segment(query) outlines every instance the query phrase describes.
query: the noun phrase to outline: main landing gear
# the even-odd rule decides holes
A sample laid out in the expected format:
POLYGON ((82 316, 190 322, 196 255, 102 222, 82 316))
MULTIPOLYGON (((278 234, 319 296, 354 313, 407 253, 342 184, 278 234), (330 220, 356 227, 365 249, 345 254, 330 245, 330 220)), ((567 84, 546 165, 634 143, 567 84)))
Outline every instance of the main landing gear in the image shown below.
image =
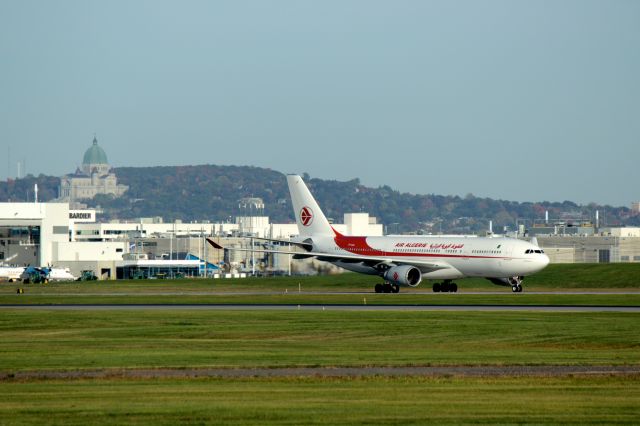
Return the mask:
POLYGON ((378 283, 380 284, 376 284, 374 289, 376 293, 399 293, 400 289, 399 285, 398 284, 394 284, 386 283, 382 284, 378 283))
POLYGON ((441 283, 434 283, 432 287, 433 292, 457 292, 458 287, 456 283, 455 283, 450 280, 445 280, 441 283))

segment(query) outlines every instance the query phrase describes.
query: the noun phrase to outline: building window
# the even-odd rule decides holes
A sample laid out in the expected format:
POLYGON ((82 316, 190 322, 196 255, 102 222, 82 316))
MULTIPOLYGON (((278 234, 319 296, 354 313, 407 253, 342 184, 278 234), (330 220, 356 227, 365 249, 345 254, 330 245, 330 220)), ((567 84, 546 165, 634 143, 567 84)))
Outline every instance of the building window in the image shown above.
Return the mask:
POLYGON ((629 256, 621 256, 621 261, 626 262, 628 262, 630 260, 629 256))
POLYGON ((599 263, 609 263, 610 261, 610 250, 608 249, 602 249, 598 250, 598 257, 599 263))

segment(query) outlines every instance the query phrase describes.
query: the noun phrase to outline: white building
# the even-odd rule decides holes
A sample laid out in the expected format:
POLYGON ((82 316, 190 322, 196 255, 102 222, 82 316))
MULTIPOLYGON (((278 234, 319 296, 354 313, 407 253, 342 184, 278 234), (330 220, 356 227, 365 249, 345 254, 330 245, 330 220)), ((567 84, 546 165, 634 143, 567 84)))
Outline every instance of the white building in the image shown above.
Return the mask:
POLYGON ((581 234, 575 235, 559 234, 537 235, 537 241, 540 246, 550 258, 551 263, 617 263, 640 262, 640 228, 607 228, 595 235, 587 235, 581 234))
POLYGON ((640 227, 614 227, 610 228, 604 228, 600 234, 605 235, 616 237, 640 237, 640 227))
POLYGON ((69 209, 67 203, 0 203, 0 262, 17 265, 31 264, 44 265, 52 263, 56 260, 54 254, 56 250, 55 246, 59 243, 63 243, 69 241, 69 209))
MULTIPOLYGON (((270 223, 268 216, 258 217, 237 217, 235 223, 212 223, 200 222, 184 223, 179 221, 171 223, 160 223, 141 220, 136 222, 111 222, 107 223, 87 222, 76 222, 72 227, 72 241, 108 241, 137 238, 165 238, 208 236, 253 236, 262 238, 287 239, 298 235, 298 229, 296 223, 284 224, 278 224, 270 223)), ((337 231, 346 235, 356 235, 379 236, 383 235, 383 226, 376 223, 376 219, 365 213, 346 213, 344 217, 344 224, 332 224, 337 231)), ((94 210, 87 210, 88 214, 96 215, 94 210)))
MULTIPOLYGON (((96 210, 69 210, 69 203, 0 203, 0 264, 24 266, 28 264, 42 266, 50 264, 59 267, 68 267, 74 275, 80 275, 81 271, 90 270, 97 276, 104 279, 116 277, 116 270, 123 262, 129 253, 151 255, 158 259, 179 260, 173 255, 179 253, 183 257, 188 254, 215 264, 223 260, 221 251, 208 250, 204 237, 233 238, 234 243, 249 244, 250 237, 287 239, 298 234, 296 223, 282 224, 272 224, 266 216, 236 218, 236 223, 184 223, 180 222, 164 223, 160 220, 144 219, 134 222, 97 223, 96 210)), ((382 226, 365 213, 345 214, 345 224, 333 224, 337 231, 347 235, 382 235, 382 226)), ((270 267, 284 263, 275 258, 270 267)), ((247 265, 246 256, 241 261, 247 265)))

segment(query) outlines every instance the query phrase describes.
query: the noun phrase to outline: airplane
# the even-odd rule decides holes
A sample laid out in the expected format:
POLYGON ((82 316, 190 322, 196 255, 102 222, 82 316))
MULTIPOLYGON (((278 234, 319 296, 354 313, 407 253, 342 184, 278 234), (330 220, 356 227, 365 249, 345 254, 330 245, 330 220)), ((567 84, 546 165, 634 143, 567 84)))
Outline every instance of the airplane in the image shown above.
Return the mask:
POLYGON ((0 281, 5 281, 12 282, 17 281, 21 279, 21 275, 25 269, 24 267, 2 266, 0 269, 0 281))
MULTIPOLYGON (((3 268, 6 269, 11 269, 11 275, 7 277, 9 282, 20 281, 26 284, 31 283, 46 283, 56 281, 75 281, 76 277, 71 273, 69 268, 56 268, 51 266, 41 267, 35 267, 30 265, 25 267, 3 268)), ((2 272, 2 268, 0 268, 0 278, 3 277, 2 272)))
MULTIPOLYGON (((401 286, 416 287, 424 280, 441 280, 432 285, 433 292, 457 292, 457 285, 454 280, 469 277, 483 277, 497 285, 510 286, 514 293, 523 291, 522 284, 524 277, 540 271, 548 265, 550 259, 537 245, 513 238, 497 237, 451 236, 389 236, 375 237, 343 235, 332 227, 301 177, 297 175, 288 175, 287 180, 299 232, 299 236, 288 243, 299 247, 306 251, 288 251, 237 249, 235 250, 285 254, 292 254, 294 259, 313 258, 328 262, 350 271, 383 277, 384 283, 375 284, 375 293, 398 293, 401 286)), ((218 250, 224 247, 210 239, 206 240, 218 250)))
POLYGON ((78 278, 71 273, 69 268, 55 267, 48 267, 42 269, 48 270, 48 277, 49 281, 76 281, 78 278))

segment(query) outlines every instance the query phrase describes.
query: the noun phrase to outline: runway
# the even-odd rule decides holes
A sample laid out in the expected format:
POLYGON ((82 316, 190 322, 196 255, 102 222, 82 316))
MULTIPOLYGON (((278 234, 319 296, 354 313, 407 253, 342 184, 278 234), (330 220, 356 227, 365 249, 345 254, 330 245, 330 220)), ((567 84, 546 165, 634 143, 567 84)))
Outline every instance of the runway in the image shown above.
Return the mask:
MULTIPOLYGON (((39 292, 33 294, 39 296, 121 296, 126 297, 141 296, 267 296, 290 295, 336 296, 339 295, 360 295, 365 296, 376 295, 385 296, 385 294, 377 294, 372 291, 300 291, 295 290, 289 291, 284 291, 165 291, 167 292, 159 291, 139 293, 140 292, 84 292, 39 292)), ((480 295, 493 296, 520 297, 528 295, 640 295, 640 290, 632 291, 526 291, 523 293, 513 293, 510 291, 461 291, 454 293, 435 293, 430 290, 424 291, 401 292, 397 294, 387 294, 386 297, 419 296, 448 297, 456 297, 456 295, 480 295)), ((25 297, 28 295, 24 295, 20 297, 25 297)))
POLYGON ((229 311, 235 310, 252 311, 290 311, 294 310, 315 311, 463 311, 483 311, 548 312, 617 312, 640 313, 640 306, 595 306, 573 305, 498 305, 494 304, 462 305, 405 305, 401 304, 385 305, 325 304, 327 305, 305 304, 298 305, 290 304, 63 304, 47 305, 1 304, 0 310, 14 309, 23 310, 74 310, 78 311, 87 310, 202 310, 229 311))

